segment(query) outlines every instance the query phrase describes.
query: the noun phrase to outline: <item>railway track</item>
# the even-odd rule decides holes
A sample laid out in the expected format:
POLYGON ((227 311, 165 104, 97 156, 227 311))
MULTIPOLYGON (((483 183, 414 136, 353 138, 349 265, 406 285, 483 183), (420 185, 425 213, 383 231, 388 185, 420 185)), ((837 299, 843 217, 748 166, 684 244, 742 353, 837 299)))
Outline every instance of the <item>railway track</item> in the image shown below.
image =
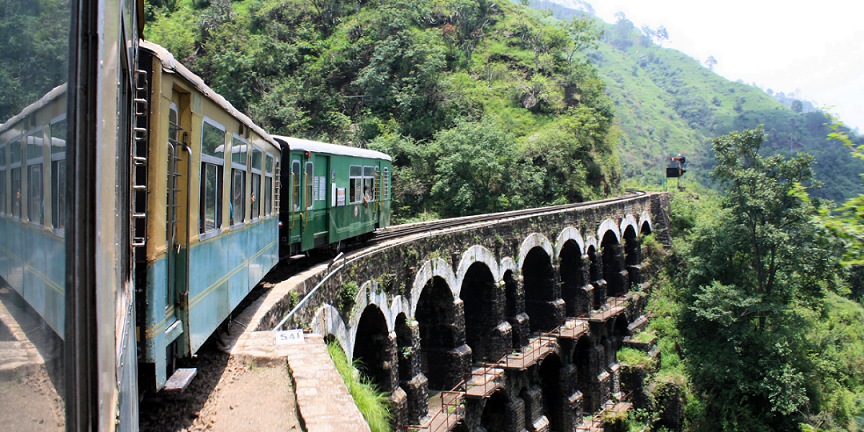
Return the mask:
POLYGON ((647 195, 646 191, 628 190, 629 195, 601 200, 537 208, 470 216, 395 226, 375 231, 366 244, 372 244, 409 235, 485 222, 516 217, 528 216, 569 209, 586 207, 600 204, 624 201, 647 195))

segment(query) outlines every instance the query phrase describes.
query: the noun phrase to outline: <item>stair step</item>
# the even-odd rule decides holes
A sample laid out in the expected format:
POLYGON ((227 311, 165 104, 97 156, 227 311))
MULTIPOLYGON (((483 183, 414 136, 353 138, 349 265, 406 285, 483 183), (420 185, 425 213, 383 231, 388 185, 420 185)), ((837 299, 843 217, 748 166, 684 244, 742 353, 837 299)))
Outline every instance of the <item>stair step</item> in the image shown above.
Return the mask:
POLYGON ((194 377, 197 375, 197 368, 178 368, 167 381, 164 388, 164 391, 171 392, 182 392, 186 390, 194 377))

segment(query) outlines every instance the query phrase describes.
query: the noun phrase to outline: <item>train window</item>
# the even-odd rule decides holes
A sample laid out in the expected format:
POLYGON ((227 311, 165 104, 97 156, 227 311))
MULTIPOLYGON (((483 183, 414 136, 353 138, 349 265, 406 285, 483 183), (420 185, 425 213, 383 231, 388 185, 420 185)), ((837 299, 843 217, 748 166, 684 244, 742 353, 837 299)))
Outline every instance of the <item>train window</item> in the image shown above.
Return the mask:
POLYGON ((66 204, 66 136, 67 129, 65 115, 60 118, 53 120, 50 127, 51 149, 51 184, 52 224, 55 229, 61 231, 65 230, 66 204))
POLYGON ((43 131, 41 127, 36 130, 29 133, 26 138, 27 174, 27 217, 30 222, 36 224, 44 224, 43 180, 43 157, 42 150, 44 142, 43 131))
POLYGON ((350 190, 350 203, 357 203, 362 202, 362 166, 349 166, 350 190))
POLYGON ((202 127, 201 182, 200 201, 199 230, 201 234, 213 231, 217 232, 221 229, 222 203, 222 173, 224 165, 225 127, 205 118, 202 127))
POLYGON ((251 155, 251 208, 252 206, 250 218, 254 220, 260 217, 261 183, 261 177, 263 165, 263 151, 253 145, 251 155))
POLYGON ((274 160, 273 156, 268 155, 266 156, 265 175, 264 197, 263 210, 264 216, 270 216, 272 212, 272 203, 273 171, 274 160))
POLYGON ((385 167, 383 170, 382 177, 383 200, 390 200, 390 192, 389 187, 390 185, 389 168, 385 167))
POLYGON ((11 204, 10 212, 13 217, 21 219, 22 215, 22 200, 21 167, 22 163, 21 141, 21 137, 17 137, 9 144, 10 166, 10 184, 11 204))
POLYGON ((366 166, 363 173, 364 187, 364 196, 367 201, 376 201, 375 190, 375 167, 366 166))
POLYGON ((313 162, 306 162, 305 177, 304 181, 306 186, 306 208, 310 211, 313 207, 313 191, 314 167, 313 162))
POLYGON ((235 135, 232 140, 231 157, 232 162, 231 167, 231 197, 229 215, 231 226, 236 225, 243 224, 245 220, 245 204, 246 178, 248 155, 248 145, 242 137, 235 135))
POLYGON ((0 145, 0 215, 5 215, 6 211, 6 176, 7 172, 6 159, 6 145, 0 145))
POLYGON ((300 210, 301 208, 299 201, 300 193, 300 161, 293 161, 291 173, 292 173, 292 199, 293 209, 295 212, 300 210))

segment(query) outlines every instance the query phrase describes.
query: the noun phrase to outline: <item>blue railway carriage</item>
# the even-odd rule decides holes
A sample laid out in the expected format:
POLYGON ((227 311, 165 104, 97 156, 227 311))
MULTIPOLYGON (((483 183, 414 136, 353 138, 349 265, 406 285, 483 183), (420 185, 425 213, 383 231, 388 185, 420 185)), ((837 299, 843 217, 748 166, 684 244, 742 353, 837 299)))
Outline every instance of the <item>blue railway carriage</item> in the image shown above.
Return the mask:
POLYGON ((281 181, 288 189, 282 193, 280 243, 280 256, 291 256, 317 248, 329 247, 334 251, 341 249, 348 241, 365 239, 373 230, 389 225, 391 214, 391 184, 392 162, 390 156, 377 151, 274 135, 275 140, 282 144, 284 164, 281 181))
POLYGON ((146 237, 146 254, 137 258, 139 363, 142 367, 142 385, 161 390, 174 370, 174 359, 193 355, 248 293, 278 261, 278 182, 281 148, 277 142, 182 65, 165 49, 153 43, 141 41, 138 66, 147 73, 149 101, 147 159, 146 235, 138 237, 146 237))

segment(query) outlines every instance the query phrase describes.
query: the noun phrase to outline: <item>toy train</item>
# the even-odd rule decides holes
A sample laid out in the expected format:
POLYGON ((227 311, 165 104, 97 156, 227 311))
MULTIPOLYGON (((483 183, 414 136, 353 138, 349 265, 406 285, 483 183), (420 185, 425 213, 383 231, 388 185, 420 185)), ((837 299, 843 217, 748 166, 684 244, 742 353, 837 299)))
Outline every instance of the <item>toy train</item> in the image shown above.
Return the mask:
POLYGON ((136 38, 143 21, 143 1, 90 2, 81 0, 70 6, 84 15, 72 15, 70 54, 76 62, 68 79, 0 125, 0 277, 64 343, 63 372, 67 421, 99 424, 101 430, 136 430, 138 394, 145 389, 162 389, 174 371, 176 358, 192 356, 279 259, 319 248, 341 249, 351 239, 360 239, 390 222, 391 157, 374 151, 267 134, 159 46, 136 38), (99 39, 98 48, 73 42, 107 30, 86 19, 88 13, 126 30, 99 39))

